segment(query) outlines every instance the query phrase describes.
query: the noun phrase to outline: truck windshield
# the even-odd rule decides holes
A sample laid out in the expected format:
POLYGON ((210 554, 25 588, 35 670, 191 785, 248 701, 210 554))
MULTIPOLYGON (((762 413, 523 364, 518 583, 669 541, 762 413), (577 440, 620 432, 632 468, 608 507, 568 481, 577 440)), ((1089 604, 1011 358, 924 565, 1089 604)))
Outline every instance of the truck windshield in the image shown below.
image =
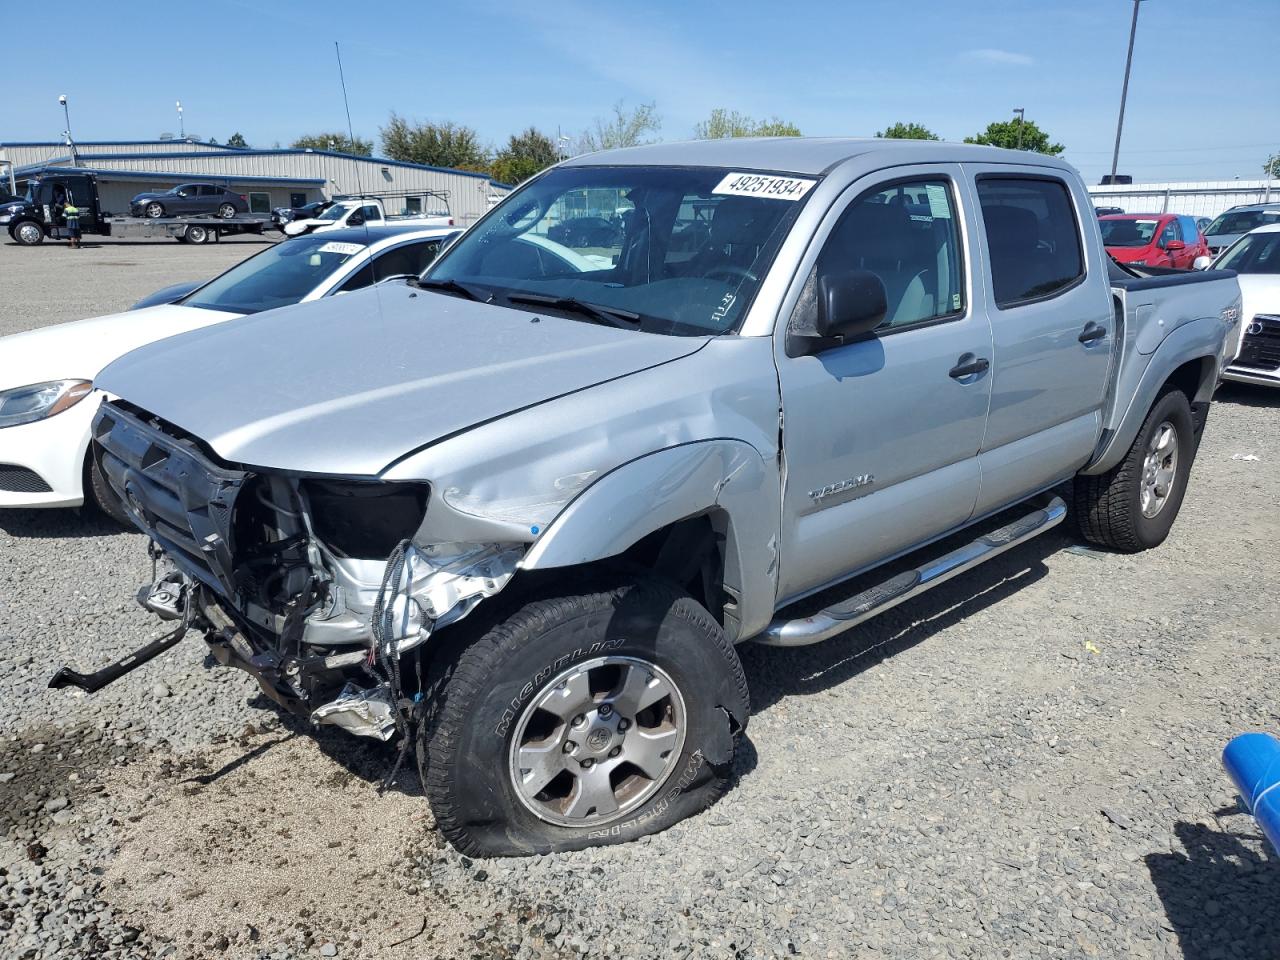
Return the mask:
POLYGON ((350 206, 343 204, 335 204, 323 212, 317 215, 315 219, 327 221, 334 221, 338 220, 351 210, 350 206))
POLYGON ((601 310, 628 317, 636 328, 650 332, 694 336, 732 332, 743 318, 780 245, 816 180, 787 174, 740 173, 728 169, 631 166, 600 167, 573 166, 554 169, 515 192, 473 228, 467 231, 429 272, 425 282, 448 290, 447 281, 494 296, 494 301, 537 312, 562 310, 567 317, 598 321, 601 310))
POLYGON ((249 314, 298 303, 339 268, 366 249, 363 243, 334 241, 322 234, 295 238, 280 242, 235 266, 178 302, 185 306, 243 314, 249 314))
POLYGON ((1105 219, 1099 221, 1105 247, 1144 247, 1148 245, 1160 221, 1153 219, 1127 219, 1115 220, 1105 219))
POLYGON ((1213 267, 1221 269, 1231 269, 1243 274, 1280 274, 1280 230, 1249 234, 1233 244, 1213 267))

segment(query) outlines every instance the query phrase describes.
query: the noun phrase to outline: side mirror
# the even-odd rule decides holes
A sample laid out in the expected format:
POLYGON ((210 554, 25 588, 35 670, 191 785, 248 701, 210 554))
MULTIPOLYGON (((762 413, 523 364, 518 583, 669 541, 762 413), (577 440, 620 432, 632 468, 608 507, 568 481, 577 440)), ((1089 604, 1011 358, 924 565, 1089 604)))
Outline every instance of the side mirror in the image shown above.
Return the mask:
POLYGON ((1185 249, 1185 243, 1180 240, 1170 240, 1164 245, 1164 249, 1168 251, 1176 251, 1185 249))
POLYGON ((823 339, 851 339, 870 332, 882 323, 887 313, 887 300, 884 284, 876 274, 866 270, 850 270, 820 276, 818 280, 818 296, 816 332, 823 339))
POLYGON ((1197 270, 1204 270, 1209 269, 1213 261, 1211 257, 1202 255, 1195 258, 1192 265, 1192 269, 1197 270))

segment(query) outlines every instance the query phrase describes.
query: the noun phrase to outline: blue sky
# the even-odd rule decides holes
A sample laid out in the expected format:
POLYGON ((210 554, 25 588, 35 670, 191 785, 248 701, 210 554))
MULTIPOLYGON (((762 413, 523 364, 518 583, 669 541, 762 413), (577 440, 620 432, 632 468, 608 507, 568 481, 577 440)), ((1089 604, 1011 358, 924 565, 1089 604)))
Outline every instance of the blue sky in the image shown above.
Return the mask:
MULTIPOLYGON (((187 131, 222 141, 239 129, 256 147, 284 143, 303 133, 346 128, 332 43, 340 39, 356 133, 374 138, 392 109, 412 118, 453 120, 473 126, 493 144, 529 124, 575 136, 616 103, 656 102, 664 139, 683 139, 715 106, 792 120, 807 134, 869 135, 897 120, 922 122, 947 139, 961 139, 1020 106, 1068 149, 1066 155, 1092 183, 1109 168, 1131 7, 1127 0, 968 2, 759 2, 700 0, 618 3, 548 0, 520 3, 331 2, 327 0, 208 0, 192 6, 147 0, 117 4, 59 3, 58 22, 79 24, 72 57, 49 59, 54 38, 9 50, 0 93, 0 141, 56 139, 64 128, 57 95, 68 94, 76 139, 148 139, 177 129, 175 101, 183 101, 187 131), (213 24, 210 31, 182 40, 183 25, 213 24)), ((1207 4, 1200 0, 1143 0, 1120 166, 1139 180, 1258 177, 1267 154, 1280 151, 1280 75, 1274 70, 1276 0, 1207 4)))

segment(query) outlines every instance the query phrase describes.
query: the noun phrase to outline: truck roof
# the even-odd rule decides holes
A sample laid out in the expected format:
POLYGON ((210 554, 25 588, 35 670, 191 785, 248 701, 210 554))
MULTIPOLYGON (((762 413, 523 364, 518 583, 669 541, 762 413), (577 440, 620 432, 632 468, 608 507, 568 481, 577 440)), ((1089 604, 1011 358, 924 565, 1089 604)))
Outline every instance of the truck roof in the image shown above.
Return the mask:
POLYGON ((781 137, 777 138, 737 138, 659 143, 582 155, 564 163, 571 166, 616 165, 658 165, 723 167, 790 172, 813 175, 823 174, 844 161, 858 156, 881 154, 885 164, 942 162, 1009 163, 1041 165, 1062 170, 1073 170, 1065 161, 1043 154, 978 145, 937 141, 860 138, 781 137))

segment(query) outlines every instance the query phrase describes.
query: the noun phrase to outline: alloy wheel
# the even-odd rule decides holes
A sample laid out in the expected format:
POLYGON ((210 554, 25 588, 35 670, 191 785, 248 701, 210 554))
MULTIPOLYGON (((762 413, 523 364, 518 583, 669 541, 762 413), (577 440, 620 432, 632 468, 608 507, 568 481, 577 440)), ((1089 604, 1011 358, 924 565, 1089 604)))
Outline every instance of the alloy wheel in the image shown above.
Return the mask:
POLYGON ((1166 420, 1161 423, 1152 434, 1144 460, 1140 485, 1140 498, 1143 515, 1148 518, 1156 517, 1167 503, 1176 478, 1178 465, 1178 442, 1177 433, 1172 423, 1166 420))
POLYGON ((671 676, 651 662, 632 657, 601 657, 570 667, 548 681, 533 696, 521 715, 510 746, 510 775, 515 794, 526 808, 543 820, 563 826, 594 827, 620 818, 652 797, 671 774, 682 751, 686 732, 686 715, 683 696, 671 676))

